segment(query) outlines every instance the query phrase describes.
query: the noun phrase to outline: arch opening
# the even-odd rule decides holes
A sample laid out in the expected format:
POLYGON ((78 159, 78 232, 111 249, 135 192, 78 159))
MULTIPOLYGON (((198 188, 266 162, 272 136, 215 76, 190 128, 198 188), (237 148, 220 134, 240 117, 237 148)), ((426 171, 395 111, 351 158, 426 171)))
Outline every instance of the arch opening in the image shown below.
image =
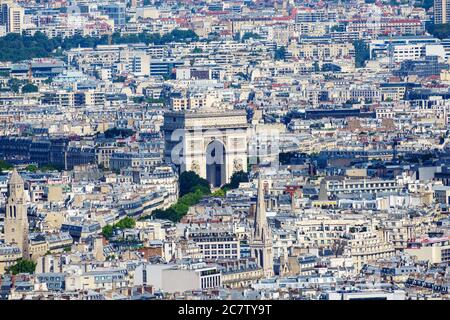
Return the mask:
POLYGON ((226 183, 226 156, 224 144, 218 140, 212 140, 208 145, 206 149, 206 175, 208 181, 212 187, 219 187, 226 183))

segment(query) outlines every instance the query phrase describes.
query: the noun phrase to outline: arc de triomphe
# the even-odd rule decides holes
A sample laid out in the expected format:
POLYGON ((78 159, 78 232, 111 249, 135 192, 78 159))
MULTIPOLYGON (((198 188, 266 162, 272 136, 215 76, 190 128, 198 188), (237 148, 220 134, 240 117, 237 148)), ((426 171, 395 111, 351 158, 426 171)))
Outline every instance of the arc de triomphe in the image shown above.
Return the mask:
POLYGON ((212 186, 216 187, 229 182, 231 176, 234 172, 242 170, 247 172, 248 142, 248 125, 245 111, 228 111, 223 113, 213 112, 168 112, 164 114, 164 123, 162 127, 165 141, 165 160, 179 166, 180 172, 193 171, 209 181, 212 186))

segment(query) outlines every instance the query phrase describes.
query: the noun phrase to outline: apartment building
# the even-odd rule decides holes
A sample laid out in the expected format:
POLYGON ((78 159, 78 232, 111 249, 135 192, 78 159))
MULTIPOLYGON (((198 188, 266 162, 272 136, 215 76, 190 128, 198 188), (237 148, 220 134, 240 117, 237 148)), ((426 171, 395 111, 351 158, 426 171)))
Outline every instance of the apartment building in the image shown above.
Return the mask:
POLYGON ((353 227, 344 237, 343 242, 346 246, 345 253, 352 257, 356 269, 360 270, 363 266, 371 261, 375 261, 378 259, 389 258, 394 256, 396 251, 395 247, 389 242, 385 242, 377 232, 371 230, 364 226, 359 227, 353 227))
POLYGON ((19 247, 13 245, 5 244, 0 244, 0 275, 4 274, 8 268, 15 264, 18 259, 22 258, 22 253, 19 247))
POLYGON ((240 242, 236 235, 232 233, 227 231, 199 230, 188 230, 188 237, 195 242, 200 249, 206 259, 218 259, 225 258, 240 259, 240 242))
POLYGON ((222 275, 217 266, 204 263, 194 263, 196 264, 184 265, 162 270, 162 289, 169 293, 178 292, 182 292, 190 290, 202 290, 216 288, 220 287, 222 284, 222 275))
POLYGON ((446 0, 434 0, 433 11, 434 9, 434 23, 437 24, 443 24, 448 23, 448 22, 450 18, 450 1, 446 0))
POLYGON ((115 152, 110 155, 109 160, 109 167, 113 170, 120 170, 123 168, 133 168, 150 167, 154 166, 162 162, 161 155, 158 153, 148 153, 126 152, 115 152))
POLYGON ((10 0, 2 0, 0 3, 0 25, 6 26, 6 33, 16 33, 21 34, 23 30, 24 16, 24 9, 12 1, 10 0))
POLYGON ((346 178, 336 179, 333 177, 326 181, 326 189, 329 195, 345 194, 352 193, 368 193, 391 192, 397 192, 401 190, 401 188, 398 183, 396 179, 358 179, 346 178))
POLYGON ((450 263, 450 236, 442 236, 440 237, 426 237, 418 239, 412 240, 409 242, 405 251, 408 255, 415 256, 419 260, 427 261, 432 264, 443 263, 450 263))

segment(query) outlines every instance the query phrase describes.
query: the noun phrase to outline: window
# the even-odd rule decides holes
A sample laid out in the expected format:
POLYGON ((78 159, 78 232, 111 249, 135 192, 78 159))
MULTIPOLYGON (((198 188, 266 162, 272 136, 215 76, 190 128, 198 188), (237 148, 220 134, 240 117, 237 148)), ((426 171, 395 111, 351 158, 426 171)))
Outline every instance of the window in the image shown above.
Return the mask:
POLYGON ((146 284, 147 282, 147 272, 145 268, 143 271, 143 283, 146 284))

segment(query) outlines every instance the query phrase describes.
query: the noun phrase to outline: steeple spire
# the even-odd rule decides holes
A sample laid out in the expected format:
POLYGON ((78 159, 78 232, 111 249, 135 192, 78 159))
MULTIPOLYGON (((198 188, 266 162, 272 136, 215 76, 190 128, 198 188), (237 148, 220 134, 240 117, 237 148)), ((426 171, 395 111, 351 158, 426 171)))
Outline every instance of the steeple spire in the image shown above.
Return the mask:
POLYGON ((24 190, 24 182, 22 178, 18 172, 16 168, 14 168, 10 177, 8 185, 8 189, 9 197, 10 197, 17 200, 23 200, 24 190))
POLYGON ((258 188, 257 193, 257 203, 255 215, 254 220, 254 238, 257 239, 262 239, 264 231, 263 231, 266 226, 267 223, 266 218, 266 212, 264 194, 264 189, 263 182, 261 176, 259 174, 257 188, 258 188))
POLYGON ((267 223, 264 195, 264 188, 261 174, 259 174, 258 181, 257 199, 256 210, 254 218, 254 226, 253 235, 250 246, 252 252, 252 256, 256 258, 258 264, 263 270, 265 276, 269 277, 273 275, 273 266, 272 243, 272 237, 270 229, 267 223))

